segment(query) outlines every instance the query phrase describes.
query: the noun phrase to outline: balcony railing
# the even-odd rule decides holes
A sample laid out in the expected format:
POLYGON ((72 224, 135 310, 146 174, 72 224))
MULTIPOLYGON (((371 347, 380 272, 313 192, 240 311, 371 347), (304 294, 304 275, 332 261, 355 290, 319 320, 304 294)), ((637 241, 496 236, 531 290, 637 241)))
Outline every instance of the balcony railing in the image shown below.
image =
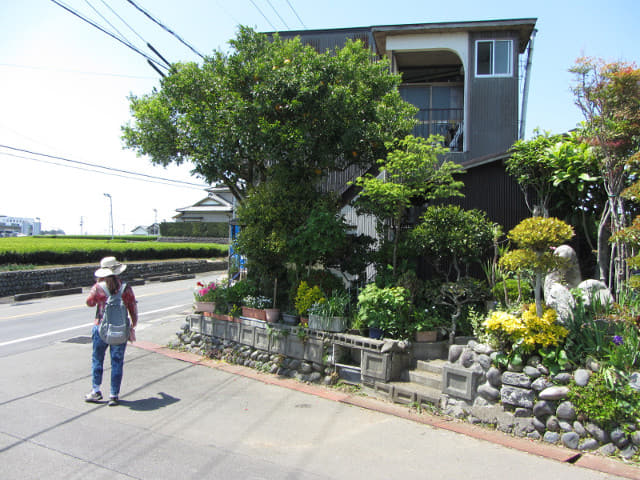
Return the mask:
POLYGON ((453 152, 463 152, 463 121, 464 113, 462 108, 450 108, 448 109, 420 109, 416 116, 418 122, 413 131, 413 135, 427 138, 429 135, 436 134, 442 135, 445 139, 444 144, 453 152))

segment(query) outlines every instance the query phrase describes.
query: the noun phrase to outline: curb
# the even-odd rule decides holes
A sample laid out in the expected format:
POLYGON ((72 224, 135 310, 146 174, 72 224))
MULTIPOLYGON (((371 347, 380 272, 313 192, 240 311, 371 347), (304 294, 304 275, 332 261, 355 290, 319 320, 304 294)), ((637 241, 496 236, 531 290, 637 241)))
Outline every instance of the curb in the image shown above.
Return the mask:
POLYGON ((495 430, 490 430, 466 423, 423 413, 418 413, 404 406, 384 402, 371 397, 364 397, 331 390, 321 386, 302 383, 294 379, 281 378, 246 367, 204 357, 190 352, 180 352, 151 342, 137 341, 132 346, 144 350, 160 354, 173 359, 218 370, 252 379, 267 384, 281 387, 316 396, 324 399, 370 410, 460 434, 527 453, 565 463, 571 463, 579 467, 634 480, 640 478, 640 468, 614 459, 576 451, 559 446, 528 439, 511 436, 495 430))

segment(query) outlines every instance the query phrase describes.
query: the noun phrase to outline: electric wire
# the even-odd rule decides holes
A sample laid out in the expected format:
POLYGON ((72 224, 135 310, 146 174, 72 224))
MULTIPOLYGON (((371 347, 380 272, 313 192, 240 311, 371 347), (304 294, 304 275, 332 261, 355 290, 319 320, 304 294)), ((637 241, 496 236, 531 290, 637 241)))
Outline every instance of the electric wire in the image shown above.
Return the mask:
POLYGON ((290 28, 282 17, 279 13, 275 8, 271 2, 271 0, 266 0, 269 5, 287 29, 291 29, 290 28))
MULTIPOLYGON (((194 187, 205 188, 206 185, 171 179, 135 172, 105 166, 96 164, 69 159, 64 157, 41 153, 15 147, 0 144, 0 148, 5 148, 10 150, 48 158, 56 160, 60 160, 71 163, 116 172, 142 177, 185 185, 188 185, 194 187)), ((4 152, 0 152, 1 153, 8 154, 4 152)))
POLYGON ((99 30, 123 44, 148 60, 163 68, 167 69, 167 67, 158 62, 134 46, 126 42, 119 38, 111 32, 107 31, 99 25, 87 18, 83 16, 78 12, 74 10, 69 6, 64 4, 58 0, 50 0, 55 4, 84 21, 88 23, 99 30))
POLYGON ((307 29, 306 25, 305 25, 300 17, 294 8, 291 4, 289 0, 286 0, 287 3, 295 15, 298 19, 300 23, 303 27, 305 29, 307 29))
POLYGON ((85 3, 104 21, 116 32, 120 35, 120 36, 127 44, 132 45, 130 41, 108 20, 100 11, 91 4, 89 0, 85 0, 85 3))
POLYGON ((106 0, 101 0, 101 1, 117 18, 135 34, 142 42, 147 43, 145 39, 132 27, 110 6, 104 1, 106 0))
POLYGON ((266 16, 262 11, 256 4, 254 1, 255 0, 250 0, 250 1, 258 11, 271 27, 275 32, 277 29, 266 16))
POLYGON ((97 76, 116 77, 126 78, 133 79, 138 79, 151 80, 156 77, 140 76, 121 74, 116 74, 104 72, 92 72, 77 70, 68 69, 64 69, 49 67, 35 66, 12 64, 0 63, 0 67, 6 67, 28 69, 48 71, 62 73, 66 73, 97 76))
POLYGON ((159 26, 177 39, 186 46, 197 55, 201 58, 204 58, 204 56, 188 43, 173 31, 151 15, 148 11, 139 6, 132 0, 127 0, 129 3, 142 13, 159 26))
MULTIPOLYGON (((0 152, 1 155, 24 159, 46 164, 94 173, 118 177, 136 181, 141 181, 147 183, 157 184, 172 187, 194 189, 200 190, 207 187, 204 185, 200 187, 191 186, 190 184, 184 185, 169 183, 163 181, 139 178, 113 172, 93 170, 89 168, 62 164, 51 161, 26 156, 3 152, 0 152)), ((175 180, 165 179, 169 182, 176 182, 175 180)))

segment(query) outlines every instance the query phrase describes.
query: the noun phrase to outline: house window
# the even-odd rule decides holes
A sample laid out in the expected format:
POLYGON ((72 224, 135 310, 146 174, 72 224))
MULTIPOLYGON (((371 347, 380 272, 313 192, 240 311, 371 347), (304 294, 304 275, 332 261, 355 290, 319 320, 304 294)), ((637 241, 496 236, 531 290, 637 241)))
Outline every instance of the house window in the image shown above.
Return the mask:
POLYGON ((512 76, 512 40, 482 40, 476 42, 476 76, 512 76))

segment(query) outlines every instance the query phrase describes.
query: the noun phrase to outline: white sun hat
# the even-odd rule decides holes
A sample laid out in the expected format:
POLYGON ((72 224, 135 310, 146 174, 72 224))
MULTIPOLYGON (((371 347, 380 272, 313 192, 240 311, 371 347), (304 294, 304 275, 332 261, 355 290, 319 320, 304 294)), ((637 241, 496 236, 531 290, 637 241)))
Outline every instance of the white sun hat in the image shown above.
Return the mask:
POLYGON ((114 275, 118 275, 124 271, 127 266, 117 261, 115 257, 111 256, 102 259, 100 263, 100 268, 93 274, 97 277, 106 277, 114 275))

